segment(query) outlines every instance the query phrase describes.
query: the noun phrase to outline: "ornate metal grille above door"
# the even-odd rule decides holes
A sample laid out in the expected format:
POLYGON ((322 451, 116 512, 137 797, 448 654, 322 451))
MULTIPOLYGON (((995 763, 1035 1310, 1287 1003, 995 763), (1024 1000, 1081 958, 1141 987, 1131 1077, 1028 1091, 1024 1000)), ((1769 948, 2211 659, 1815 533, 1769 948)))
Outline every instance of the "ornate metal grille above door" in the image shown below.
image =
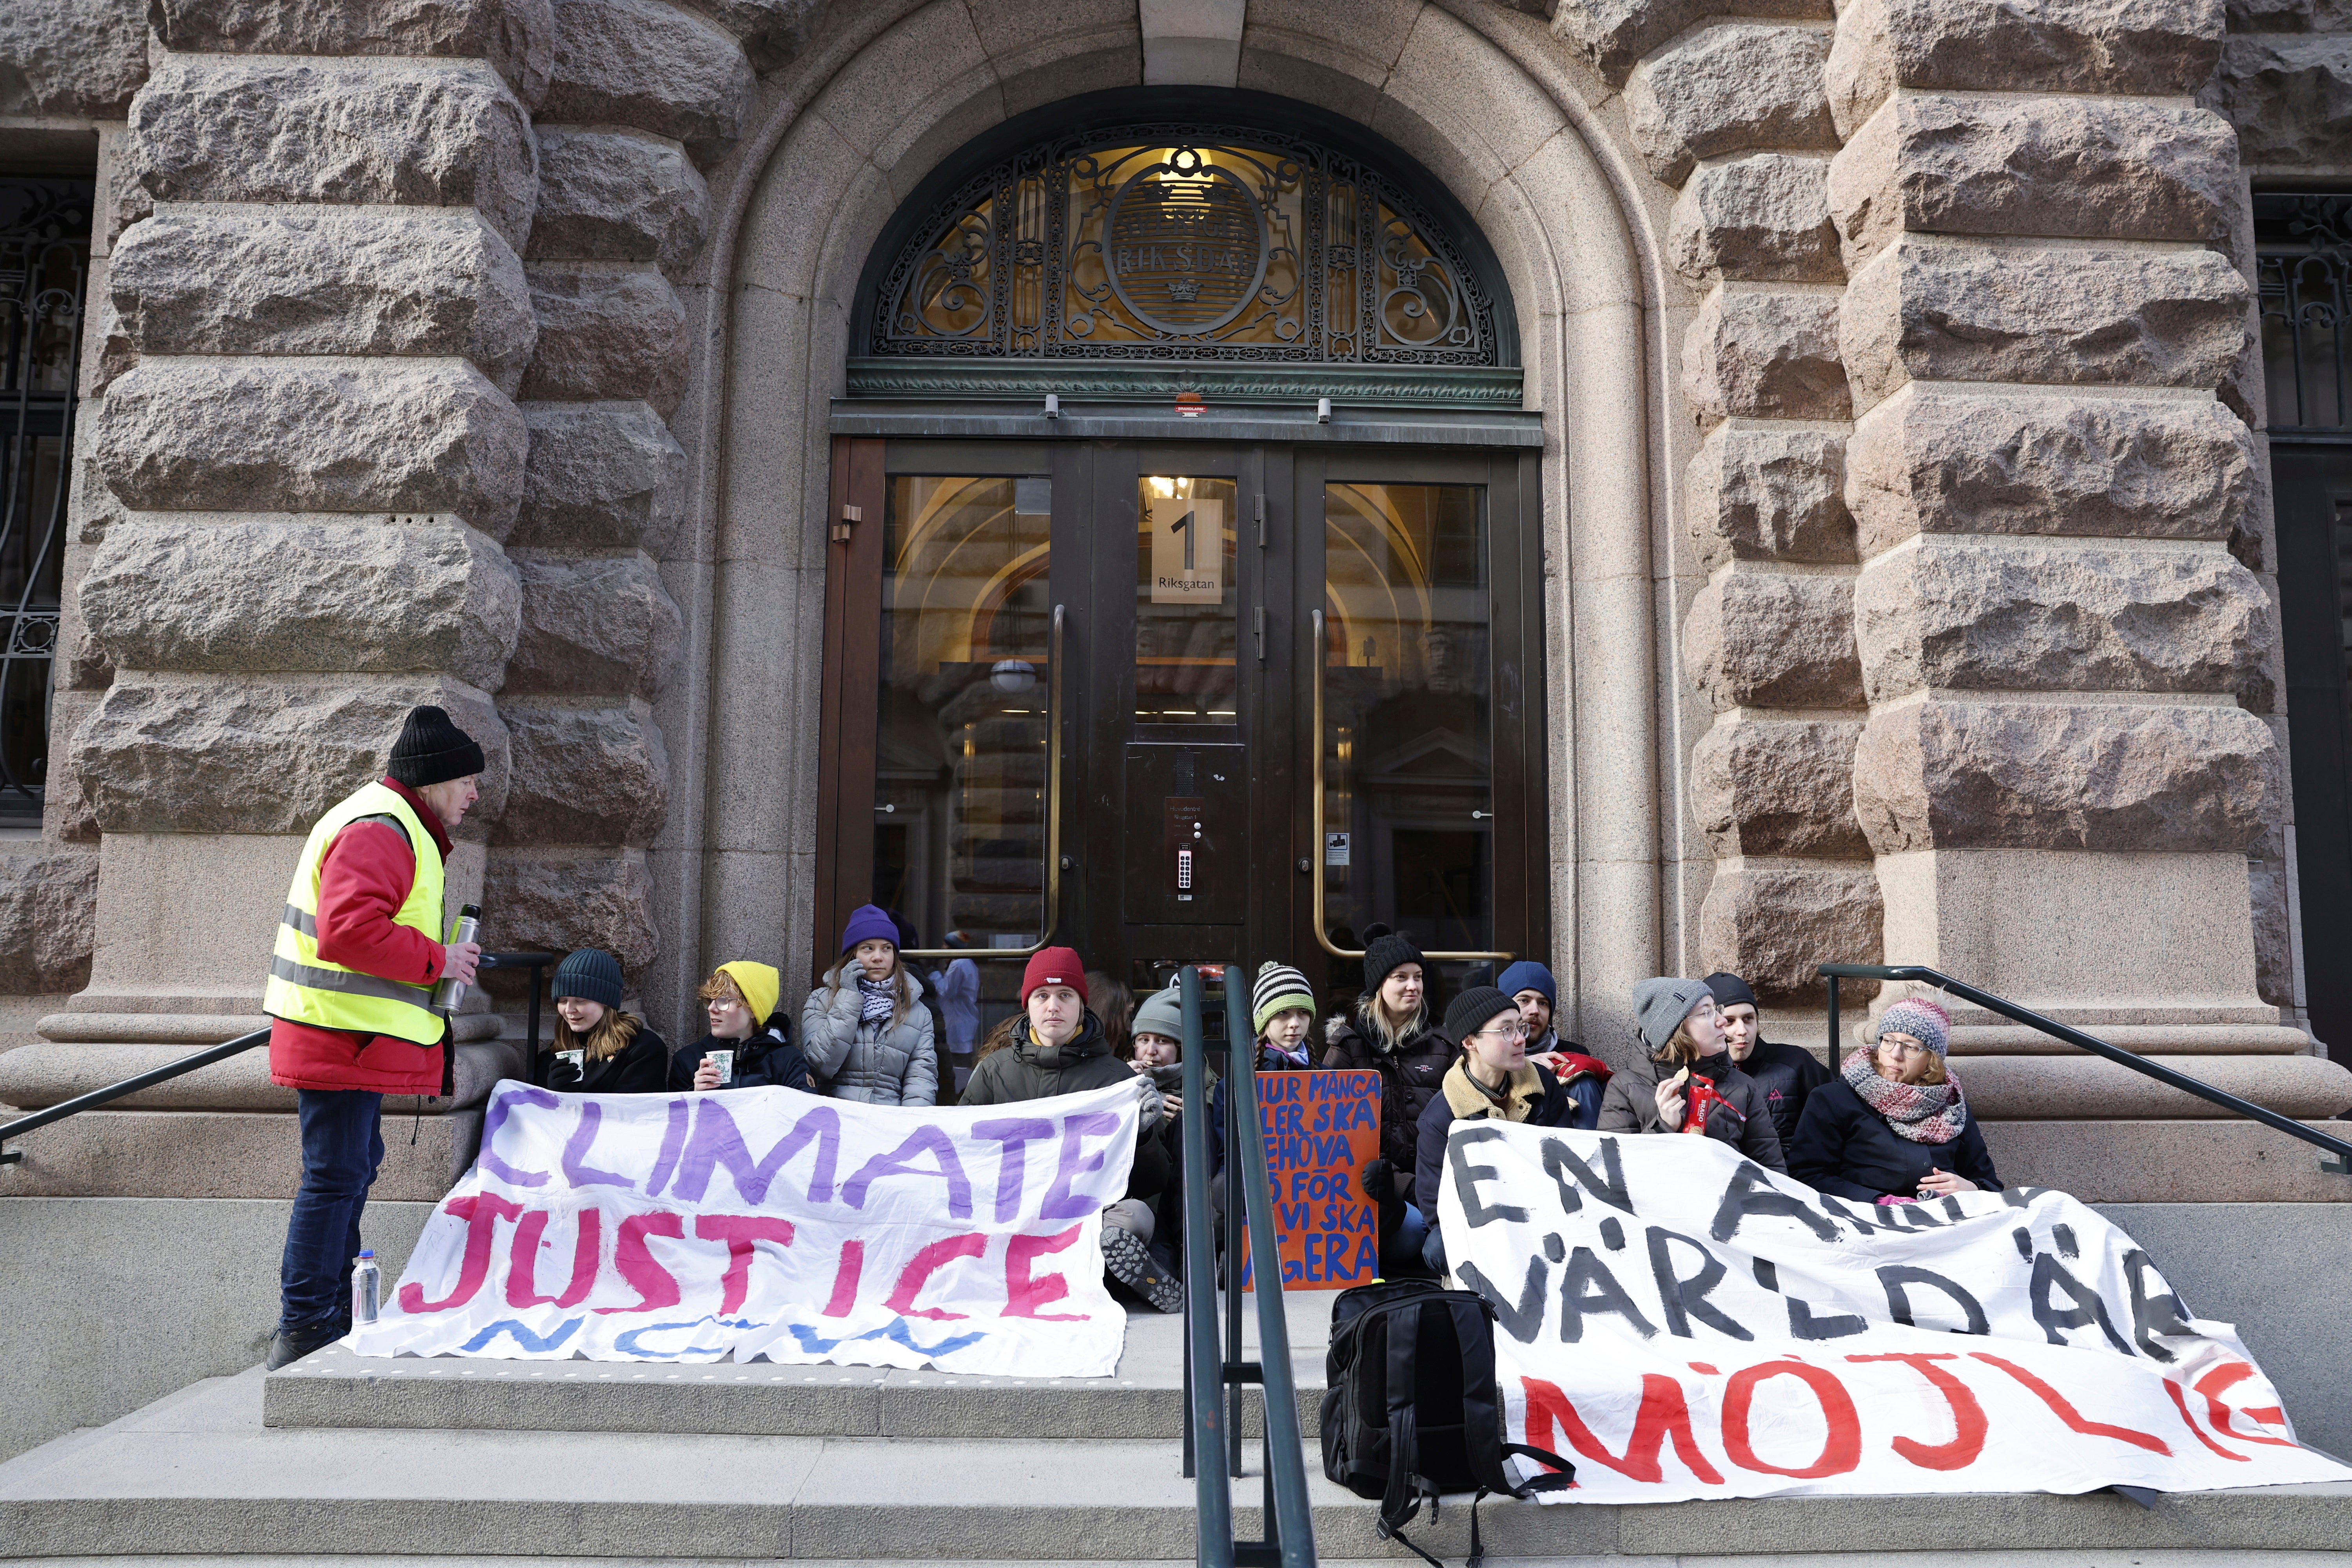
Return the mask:
POLYGON ((39 821, 47 767, 49 710, 60 608, 64 536, 94 184, 89 180, 0 177, 0 823, 39 821))
POLYGON ((2260 296, 2271 433, 2276 438, 2326 435, 2340 440, 2352 436, 2352 386, 2347 386, 2348 292, 2352 292, 2352 195, 2259 193, 2254 196, 2260 296))
POLYGON ((1190 123, 1151 123, 1105 128, 1035 144, 963 184, 920 224, 876 290, 865 352, 872 356, 1475 367, 1507 364, 1492 286, 1454 241, 1402 186, 1363 160, 1283 132, 1190 123))

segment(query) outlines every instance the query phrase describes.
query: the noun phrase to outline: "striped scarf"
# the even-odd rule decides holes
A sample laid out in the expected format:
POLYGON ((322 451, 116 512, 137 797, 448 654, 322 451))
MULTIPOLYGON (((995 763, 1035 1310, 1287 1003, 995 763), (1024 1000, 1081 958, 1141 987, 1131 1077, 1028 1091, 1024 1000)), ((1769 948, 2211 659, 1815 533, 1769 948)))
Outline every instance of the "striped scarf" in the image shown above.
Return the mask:
POLYGON ((861 1003, 860 1019, 864 1023, 886 1023, 892 1017, 895 1006, 894 988, 889 981, 877 982, 861 976, 857 981, 861 1003))
POLYGON ((1946 1081, 1939 1085, 1905 1084, 1881 1077, 1874 1066, 1874 1051, 1863 1050, 1851 1053, 1842 1068, 1845 1083, 1902 1138, 1922 1144, 1940 1145, 1957 1139, 1967 1125, 1969 1117, 1957 1078, 1947 1068, 1946 1081))

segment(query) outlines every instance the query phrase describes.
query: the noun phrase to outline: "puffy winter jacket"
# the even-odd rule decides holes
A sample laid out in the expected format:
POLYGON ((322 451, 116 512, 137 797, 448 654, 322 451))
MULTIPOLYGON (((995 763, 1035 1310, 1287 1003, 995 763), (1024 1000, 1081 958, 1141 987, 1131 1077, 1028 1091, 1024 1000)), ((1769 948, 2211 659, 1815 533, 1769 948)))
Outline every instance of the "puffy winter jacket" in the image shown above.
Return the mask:
POLYGON ((1763 1095, 1785 1152, 1791 1143, 1804 1107, 1811 1094, 1831 1079, 1829 1071, 1809 1050, 1785 1044, 1760 1040, 1738 1068, 1756 1082, 1763 1095))
POLYGON ((1415 1168, 1419 1122, 1429 1104, 1439 1096, 1445 1073, 1461 1053, 1458 1047, 1431 1026, 1408 1034, 1391 1052, 1379 1049, 1375 1037, 1354 1017, 1332 1017, 1326 1025, 1327 1047, 1321 1064, 1325 1068, 1371 1069, 1381 1074, 1381 1156, 1393 1167, 1399 1196, 1409 1194, 1415 1168))
MULTIPOLYGON (((1112 1056, 1099 1020, 1089 1009, 1078 1036, 1057 1048, 1048 1048, 1036 1043, 1025 1021, 1016 1018, 1013 1043, 984 1057, 972 1071, 959 1102, 961 1108, 1002 1105, 1088 1091, 1135 1079, 1134 1068, 1112 1056)), ((1126 1196, 1148 1201, 1161 1192, 1171 1177, 1171 1165, 1163 1141, 1156 1135, 1159 1117, 1140 1125, 1126 1196)))
POLYGON ((845 962, 811 993, 803 1011, 801 1047, 818 1091, 846 1100, 887 1105, 933 1106, 939 1099, 933 1016, 922 1004, 923 984, 913 972, 901 965, 911 1000, 901 1021, 864 1022, 856 964, 845 962))
MULTIPOLYGON (((1718 1053, 1692 1064, 1692 1073, 1710 1079, 1721 1099, 1709 1111, 1705 1135, 1727 1142, 1767 1169, 1787 1173, 1786 1159, 1765 1099, 1754 1081, 1731 1064, 1727 1053, 1718 1053)), ((1598 1130, 1604 1132, 1669 1133, 1658 1117, 1655 1095, 1658 1083, 1680 1069, 1644 1058, 1618 1069, 1610 1081, 1603 1100, 1598 1130)))
POLYGON ((559 1055, 550 1054, 545 1077, 546 1087, 562 1092, 605 1094, 665 1092, 670 1053, 663 1038, 641 1022, 629 1044, 612 1057, 601 1061, 583 1060, 578 1068, 559 1055))
POLYGON ((1819 1192, 1870 1204, 1884 1195, 1917 1197, 1919 1180, 1939 1163, 1989 1191, 2002 1190, 1975 1117, 1971 1114, 1958 1137, 1940 1146, 1905 1140, 1843 1079, 1832 1079, 1809 1096, 1789 1156, 1789 1173, 1819 1192))
POLYGON ((1545 1065, 1529 1062, 1505 1084, 1505 1104, 1497 1106, 1468 1078, 1465 1065, 1457 1063, 1445 1077, 1443 1093, 1430 1102, 1417 1129, 1417 1153, 1413 1200, 1430 1225, 1435 1226, 1445 1151, 1452 1126, 1456 1120, 1495 1119, 1546 1127, 1590 1126, 1580 1102, 1545 1065))
POLYGON ((727 1088, 773 1086, 810 1091, 812 1088, 807 1063, 802 1052, 790 1043, 788 1017, 781 1010, 770 1016, 765 1028, 749 1039, 725 1039, 707 1035, 693 1045, 680 1049, 671 1059, 667 1087, 673 1092, 691 1091, 696 1072, 709 1049, 722 1048, 734 1050, 733 1075, 727 1088))

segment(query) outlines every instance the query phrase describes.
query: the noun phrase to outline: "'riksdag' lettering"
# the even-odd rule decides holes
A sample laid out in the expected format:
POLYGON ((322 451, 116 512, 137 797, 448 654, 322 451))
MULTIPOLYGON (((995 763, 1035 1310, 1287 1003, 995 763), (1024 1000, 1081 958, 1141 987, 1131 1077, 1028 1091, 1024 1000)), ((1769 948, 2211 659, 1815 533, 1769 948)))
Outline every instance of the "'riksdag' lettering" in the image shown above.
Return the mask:
POLYGON ((1167 270, 1224 272, 1242 277, 1255 270, 1255 253, 1234 247, 1120 247, 1114 251, 1113 265, 1122 274, 1167 270))

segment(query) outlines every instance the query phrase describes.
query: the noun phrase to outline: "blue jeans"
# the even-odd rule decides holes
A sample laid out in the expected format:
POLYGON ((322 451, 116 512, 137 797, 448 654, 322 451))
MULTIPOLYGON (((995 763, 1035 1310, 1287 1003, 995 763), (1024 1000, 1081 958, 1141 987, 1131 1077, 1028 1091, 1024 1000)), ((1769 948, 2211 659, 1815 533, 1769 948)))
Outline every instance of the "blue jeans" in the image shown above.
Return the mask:
POLYGON ((292 1208, 281 1265, 281 1331, 293 1332, 347 1321, 352 1262, 361 1247, 361 1220, 366 1199, 385 1152, 380 1125, 382 1093, 362 1090, 318 1090, 298 1089, 304 1173, 292 1208))
POLYGON ((1422 1258, 1427 1222, 1416 1206, 1407 1203, 1403 1217, 1395 1235, 1381 1250, 1383 1266, 1391 1268, 1422 1258))

